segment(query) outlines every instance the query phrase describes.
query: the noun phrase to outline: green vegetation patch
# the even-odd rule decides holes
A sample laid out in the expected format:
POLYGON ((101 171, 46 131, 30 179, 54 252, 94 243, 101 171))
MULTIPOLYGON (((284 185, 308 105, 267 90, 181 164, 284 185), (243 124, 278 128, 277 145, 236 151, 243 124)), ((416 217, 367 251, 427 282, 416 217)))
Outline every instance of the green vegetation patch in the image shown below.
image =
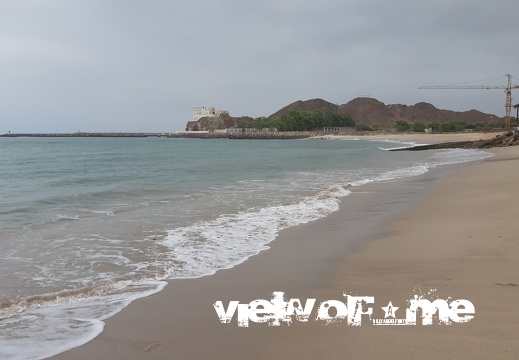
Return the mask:
POLYGON ((280 131, 312 131, 321 130, 325 127, 354 127, 355 123, 350 116, 336 113, 323 113, 319 111, 305 112, 301 112, 294 110, 289 110, 286 114, 272 118, 260 117, 253 120, 239 120, 237 126, 239 128, 255 128, 259 129, 266 128, 276 128, 280 131))

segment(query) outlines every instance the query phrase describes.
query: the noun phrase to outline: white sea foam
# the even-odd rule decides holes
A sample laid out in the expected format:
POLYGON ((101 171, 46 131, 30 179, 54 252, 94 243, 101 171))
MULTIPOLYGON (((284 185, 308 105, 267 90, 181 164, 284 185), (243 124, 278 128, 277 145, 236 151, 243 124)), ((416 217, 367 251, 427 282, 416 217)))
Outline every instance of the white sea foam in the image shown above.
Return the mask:
POLYGON ((339 185, 336 185, 314 196, 308 197, 297 203, 284 205, 250 209, 244 212, 222 215, 213 220, 201 222, 192 225, 171 230, 162 242, 171 250, 170 256, 173 261, 182 263, 181 267, 170 268, 170 278, 195 278, 215 273, 219 269, 230 268, 245 261, 250 257, 268 248, 267 244, 274 240, 280 230, 300 224, 309 222, 326 216, 338 209, 340 198, 349 195, 350 191, 339 185))
POLYGON ((378 147, 378 149, 386 151, 401 149, 405 149, 417 146, 425 145, 429 145, 428 144, 415 142, 416 141, 407 141, 391 140, 388 139, 384 140, 371 140, 369 141, 378 142, 382 142, 392 144, 399 144, 404 146, 388 147, 378 147))
POLYGON ((105 215, 110 216, 114 216, 114 214, 112 210, 101 210, 97 211, 93 210, 92 213, 105 215))
POLYGON ((245 261, 249 258, 268 248, 268 244, 275 239, 280 230, 324 217, 337 210, 341 198, 350 194, 348 186, 361 186, 368 183, 386 181, 422 175, 432 168, 442 165, 477 160, 492 155, 481 151, 452 149, 436 153, 429 161, 411 166, 399 168, 383 172, 370 178, 363 178, 340 185, 334 185, 327 190, 306 198, 296 203, 283 205, 250 209, 239 213, 222 215, 215 219, 196 223, 186 227, 182 227, 171 230, 166 238, 161 242, 171 250, 170 257, 176 264, 181 262, 182 266, 171 268, 168 275, 172 278, 192 278, 210 275, 221 269, 230 268, 245 261))
POLYGON ((55 219, 55 221, 62 221, 75 220, 79 220, 80 218, 80 216, 78 215, 57 215, 55 219))
POLYGON ((43 359, 60 353, 81 345, 93 339, 103 331, 104 325, 103 320, 113 316, 136 299, 154 294, 161 291, 166 285, 165 281, 146 280, 141 282, 131 281, 122 281, 109 283, 93 288, 89 291, 65 292, 43 295, 31 302, 22 301, 0 311, 0 359, 15 360, 43 359))
MULTIPOLYGON (((144 247, 126 240, 110 239, 104 234, 79 237, 71 234, 50 243, 54 248, 42 248, 37 251, 52 260, 32 264, 31 284, 49 283, 59 287, 65 275, 73 277, 66 281, 78 286, 78 290, 48 293, 34 297, 26 297, 3 305, 0 315, 0 358, 20 360, 45 358, 83 344, 95 337, 103 330, 103 320, 118 312, 133 300, 160 291, 166 284, 163 280, 174 278, 199 277, 212 274, 221 269, 230 268, 267 249, 280 230, 324 217, 337 210, 342 199, 350 194, 351 187, 358 187, 371 182, 388 181, 422 174, 436 166, 481 159, 492 155, 481 151, 471 150, 446 150, 432 152, 427 159, 416 162, 402 160, 397 166, 383 164, 375 170, 362 168, 353 170, 300 171, 287 177, 244 180, 228 188, 215 186, 206 193, 187 194, 181 208, 200 220, 172 228, 164 238, 153 235, 143 237, 148 245, 144 247), (127 277, 124 281, 110 279, 110 273, 99 270, 93 275, 89 271, 95 263, 122 267, 127 277), (155 245, 163 247, 164 253, 141 259, 138 255, 143 251, 150 252, 152 241, 160 238, 155 245), (78 260, 75 268, 69 268, 68 259, 55 259, 52 253, 57 249, 78 260), (228 213, 217 215, 205 209, 209 204, 228 213), (74 272, 83 272, 82 277, 76 278, 74 272), (328 187, 323 191, 314 190, 328 187), (271 193, 276 195, 270 200, 271 193)), ((88 216, 72 216, 72 221, 64 221, 63 229, 74 229, 85 221, 93 221, 86 227, 95 227, 95 233, 99 234, 96 221, 116 222, 120 216, 111 217, 114 210, 124 206, 133 209, 134 205, 122 204, 116 205, 104 204, 96 209, 111 209, 94 212, 88 216)), ((29 258, 7 251, 9 261, 27 262, 29 258)), ((147 201, 139 201, 151 213, 158 202, 147 201)), ((125 219, 121 223, 131 225, 133 220, 125 219)), ((58 220, 65 220, 71 217, 59 215, 58 220)))

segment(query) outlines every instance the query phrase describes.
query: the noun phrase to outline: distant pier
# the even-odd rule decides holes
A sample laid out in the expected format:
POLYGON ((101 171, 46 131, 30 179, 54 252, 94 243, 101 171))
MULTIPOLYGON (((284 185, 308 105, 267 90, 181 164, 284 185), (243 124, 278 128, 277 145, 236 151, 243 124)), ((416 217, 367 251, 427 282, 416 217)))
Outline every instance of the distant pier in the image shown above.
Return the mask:
POLYGON ((264 140, 273 139, 299 139, 308 138, 319 134, 316 132, 260 132, 255 133, 237 132, 216 132, 194 131, 187 131, 183 132, 177 132, 169 135, 170 138, 187 138, 210 139, 266 139, 264 140))
POLYGON ((141 133, 119 132, 76 132, 74 133, 7 133, 0 136, 1 137, 52 137, 54 138, 61 137, 120 137, 166 137, 170 134, 166 133, 141 133))
POLYGON ((155 137, 182 138, 217 139, 301 139, 319 135, 319 132, 292 132, 242 133, 200 132, 193 131, 191 132, 161 133, 144 133, 122 132, 118 133, 110 132, 105 133, 99 132, 54 133, 7 133, 0 136, 1 137, 9 137, 56 138, 99 138, 103 137, 110 138, 132 138, 155 137))

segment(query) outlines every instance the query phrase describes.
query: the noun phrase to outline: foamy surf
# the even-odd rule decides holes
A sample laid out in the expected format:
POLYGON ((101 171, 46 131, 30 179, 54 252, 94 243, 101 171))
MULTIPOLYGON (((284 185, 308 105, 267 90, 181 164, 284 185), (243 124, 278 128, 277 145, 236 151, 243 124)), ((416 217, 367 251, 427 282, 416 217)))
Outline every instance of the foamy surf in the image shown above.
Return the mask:
POLYGON ((316 220, 338 210, 340 199, 352 192, 339 185, 335 185, 329 189, 311 197, 306 198, 299 203, 253 209, 235 214, 224 214, 213 220, 197 223, 187 227, 178 228, 170 231, 162 243, 170 249, 170 258, 177 263, 182 263, 182 267, 170 269, 169 277, 174 278, 194 278, 214 274, 217 270, 231 268, 245 261, 249 258, 267 249, 267 245, 275 239, 279 231, 294 226, 316 220))
POLYGON ((0 312, 0 354, 2 359, 15 360, 44 359, 87 343, 99 335, 104 329, 104 320, 113 316, 138 298, 146 297, 161 291, 166 285, 165 281, 147 280, 142 282, 124 281, 76 291, 65 291, 55 294, 47 294, 18 302, 14 304, 2 304, 3 308, 0 312), (12 333, 16 333, 16 337, 12 337, 12 333))
MULTIPOLYGON (((4 211, 9 225, 0 229, 0 279, 3 285, 0 292, 0 355, 2 359, 39 359, 48 357, 85 343, 102 332, 105 319, 118 312, 135 299, 161 291, 167 279, 208 276, 221 269, 234 267, 268 248, 281 230, 325 217, 337 210, 355 188, 371 182, 389 181, 421 174, 439 165, 482 159, 490 154, 471 150, 466 151, 448 150, 417 154, 389 153, 376 148, 389 145, 364 141, 340 142, 178 142, 151 142, 149 154, 137 141, 130 150, 126 142, 113 141, 120 146, 120 160, 105 165, 106 172, 85 187, 71 188, 68 192, 81 194, 52 199, 52 208, 38 208, 38 212, 30 212, 34 207, 28 198, 23 207, 17 205, 18 198, 11 198, 11 208, 4 211), (125 175, 114 180, 115 187, 96 192, 97 187, 120 173, 125 175), (168 165, 159 169, 164 176, 156 177, 155 163, 168 165), (146 174, 136 188, 133 178, 141 178, 144 167, 146 174), (215 147, 219 149, 219 156, 214 158, 215 147), (156 152, 157 145, 168 147, 156 152), (155 162, 149 158, 163 156, 155 162), (135 168, 136 173, 123 174, 135 168)), ((69 163, 63 162, 63 173, 68 174, 85 151, 86 142, 77 147, 71 140, 72 151, 69 163)), ((46 191, 40 190, 36 205, 46 204, 40 198, 46 191)), ((9 192, 0 190, 1 198, 9 200, 9 192)), ((97 149, 106 143, 93 141, 97 149)), ((109 160, 115 159, 111 147, 109 160)), ((106 160, 101 159, 95 160, 102 165, 106 160)), ((24 142, 22 150, 31 144, 24 142)), ((20 182, 32 178, 26 175, 20 182)), ((73 187, 74 182, 63 183, 73 187)))
POLYGON ((405 141, 391 140, 387 139, 385 140, 371 140, 369 141, 380 142, 390 144, 397 144, 402 146, 386 147, 378 147, 378 149, 386 151, 394 150, 399 149, 404 149, 411 148, 417 146, 424 145, 428 145, 424 143, 420 143, 413 141, 405 141))

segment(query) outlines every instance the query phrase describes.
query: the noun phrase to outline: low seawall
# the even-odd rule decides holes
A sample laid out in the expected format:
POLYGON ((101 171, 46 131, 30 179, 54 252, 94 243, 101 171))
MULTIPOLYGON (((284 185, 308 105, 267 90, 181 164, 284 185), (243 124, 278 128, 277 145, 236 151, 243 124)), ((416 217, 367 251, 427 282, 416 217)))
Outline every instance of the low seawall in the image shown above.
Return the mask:
POLYGON ((0 137, 165 137, 168 135, 165 133, 108 133, 102 133, 80 132, 74 133, 9 133, 0 135, 0 137))
POLYGON ((188 132, 172 133, 167 137, 174 138, 189 138, 212 139, 299 139, 308 138, 319 134, 316 132, 280 132, 258 133, 210 133, 188 132))
POLYGON ((0 135, 0 137, 37 137, 66 138, 105 137, 118 138, 129 137, 133 138, 140 137, 157 137, 180 138, 218 139, 301 139, 319 136, 338 135, 335 133, 325 133, 316 131, 300 132, 279 132, 257 133, 234 133, 212 132, 194 132, 158 133, 137 133, 123 132, 117 133, 109 132, 105 133, 99 132, 54 133, 8 133, 0 135))

